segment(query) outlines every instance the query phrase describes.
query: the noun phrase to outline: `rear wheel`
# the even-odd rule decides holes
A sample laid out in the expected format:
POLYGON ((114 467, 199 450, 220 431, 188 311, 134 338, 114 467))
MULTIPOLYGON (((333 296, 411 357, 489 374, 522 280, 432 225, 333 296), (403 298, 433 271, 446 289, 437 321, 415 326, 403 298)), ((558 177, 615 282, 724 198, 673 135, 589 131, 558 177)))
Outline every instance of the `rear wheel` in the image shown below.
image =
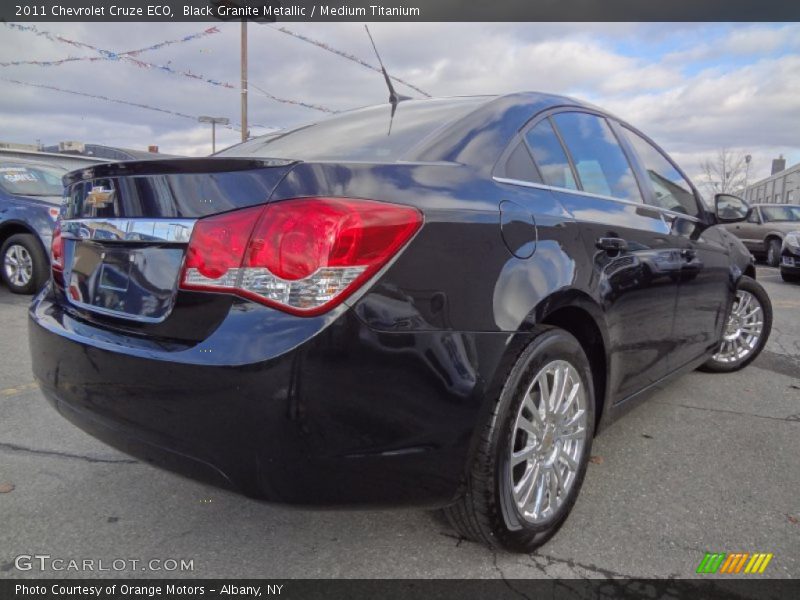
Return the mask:
POLYGON ((769 266, 773 267, 777 267, 779 264, 781 252, 781 242, 776 239, 770 239, 767 244, 767 252, 766 261, 769 266))
POLYGON ((464 537, 495 547, 527 552, 543 544, 557 531, 573 507, 586 472, 594 429, 594 393, 589 363, 578 341, 570 334, 560 329, 547 328, 522 352, 483 430, 474 461, 466 479, 463 496, 445 511, 450 523, 464 537))
POLYGON ((11 292, 19 294, 32 294, 39 290, 46 280, 49 274, 49 263, 44 251, 35 236, 31 234, 15 234, 8 238, 0 250, 0 264, 2 268, 2 278, 11 292))
POLYGON ((772 319, 772 309, 769 297, 763 287, 750 277, 743 276, 738 285, 735 299, 723 333, 723 337, 719 350, 702 368, 714 372, 729 372, 741 369, 754 360, 763 349, 771 331, 772 319))

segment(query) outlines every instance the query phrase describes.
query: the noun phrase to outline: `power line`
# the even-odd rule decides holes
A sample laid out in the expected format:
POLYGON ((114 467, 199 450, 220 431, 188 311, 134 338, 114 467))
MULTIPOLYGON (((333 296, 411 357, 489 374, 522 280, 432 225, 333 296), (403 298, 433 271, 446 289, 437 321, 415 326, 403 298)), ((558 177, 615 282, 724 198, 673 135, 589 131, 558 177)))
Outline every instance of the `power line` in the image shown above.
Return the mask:
MULTIPOLYGON (((323 42, 293 31, 281 26, 272 26, 271 29, 278 31, 315 46, 326 51, 356 63, 364 67, 382 74, 381 69, 352 54, 337 49, 323 42)), ((412 89, 426 97, 431 98, 430 94, 408 82, 398 77, 389 75, 391 79, 412 89)))
POLYGON ((1 67, 30 65, 43 66, 59 66, 64 63, 80 61, 117 60, 127 56, 135 57, 143 53, 160 49, 164 47, 191 41, 219 33, 221 31, 216 27, 211 27, 199 32, 187 35, 180 38, 166 40, 140 48, 117 53, 99 48, 93 45, 74 40, 46 31, 39 30, 36 26, 13 23, 3 23, 9 28, 31 33, 57 43, 67 44, 74 47, 87 49, 96 52, 101 56, 71 57, 49 61, 33 60, 0 62, 1 67))
MULTIPOLYGON (((131 63, 141 68, 154 69, 172 75, 204 82, 208 84, 229 89, 236 89, 236 86, 228 82, 213 79, 204 75, 184 70, 177 69, 169 65, 159 64, 143 61, 128 53, 117 53, 82 42, 66 38, 47 31, 40 30, 34 26, 30 26, 8 23, 7 26, 23 31, 27 31, 46 38, 50 40, 96 51, 108 60, 119 60, 131 63)), ((289 105, 293 105, 332 114, 337 111, 325 106, 287 98, 281 97, 255 86, 251 82, 250 86, 266 97, 276 102, 289 105)), ((142 52, 142 49, 134 52, 142 52)))
MULTIPOLYGON (((198 118, 196 115, 192 115, 181 112, 140 103, 110 97, 98 94, 93 94, 75 90, 66 89, 51 85, 22 81, 10 78, 0 77, 0 80, 29 87, 44 89, 95 99, 117 104, 125 105, 179 117, 192 120, 196 122, 198 118)), ((274 127, 254 124, 253 127, 268 129, 280 129, 274 127)), ((240 132, 240 128, 235 125, 229 125, 226 127, 240 132)))

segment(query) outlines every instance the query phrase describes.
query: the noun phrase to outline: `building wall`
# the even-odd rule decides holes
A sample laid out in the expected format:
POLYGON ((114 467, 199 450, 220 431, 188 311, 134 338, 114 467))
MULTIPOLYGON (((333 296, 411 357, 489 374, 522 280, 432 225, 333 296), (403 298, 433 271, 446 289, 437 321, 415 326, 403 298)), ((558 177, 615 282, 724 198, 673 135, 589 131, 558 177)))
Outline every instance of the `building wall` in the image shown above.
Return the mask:
POLYGON ((800 162, 781 172, 749 185, 744 191, 743 196, 745 200, 752 204, 767 203, 783 203, 800 204, 800 162))

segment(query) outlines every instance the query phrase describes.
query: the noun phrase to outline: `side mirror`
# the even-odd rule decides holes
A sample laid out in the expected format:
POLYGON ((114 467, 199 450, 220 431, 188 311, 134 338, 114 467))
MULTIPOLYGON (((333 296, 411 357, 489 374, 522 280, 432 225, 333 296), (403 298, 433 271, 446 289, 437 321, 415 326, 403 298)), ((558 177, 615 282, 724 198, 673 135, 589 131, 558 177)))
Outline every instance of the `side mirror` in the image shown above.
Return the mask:
POLYGON ((715 197, 715 210, 718 223, 734 223, 744 221, 749 218, 752 208, 742 199, 736 196, 729 194, 717 194, 715 197))

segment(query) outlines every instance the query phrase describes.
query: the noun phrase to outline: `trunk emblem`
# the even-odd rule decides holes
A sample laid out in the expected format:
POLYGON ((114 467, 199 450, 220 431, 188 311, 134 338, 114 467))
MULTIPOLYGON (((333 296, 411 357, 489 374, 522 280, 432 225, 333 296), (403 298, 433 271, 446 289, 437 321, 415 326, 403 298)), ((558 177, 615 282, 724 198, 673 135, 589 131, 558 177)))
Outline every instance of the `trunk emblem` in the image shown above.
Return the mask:
POLYGON ((93 207, 101 207, 105 206, 111 202, 113 197, 114 191, 105 188, 101 186, 94 186, 86 196, 85 201, 93 207))

